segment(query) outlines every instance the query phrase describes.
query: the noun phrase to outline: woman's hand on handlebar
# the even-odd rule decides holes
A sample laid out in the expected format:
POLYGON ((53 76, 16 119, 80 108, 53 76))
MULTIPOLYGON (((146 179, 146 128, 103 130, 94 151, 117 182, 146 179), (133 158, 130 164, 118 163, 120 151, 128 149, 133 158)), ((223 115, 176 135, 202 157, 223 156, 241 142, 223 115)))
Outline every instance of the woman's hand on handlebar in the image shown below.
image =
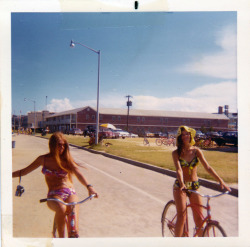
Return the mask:
POLYGON ((224 189, 230 192, 231 192, 230 186, 229 188, 223 181, 219 183, 221 184, 220 185, 221 189, 224 189))
POLYGON ((88 187, 89 196, 93 194, 97 195, 94 197, 98 198, 98 195, 94 188, 91 186, 92 187, 88 187))

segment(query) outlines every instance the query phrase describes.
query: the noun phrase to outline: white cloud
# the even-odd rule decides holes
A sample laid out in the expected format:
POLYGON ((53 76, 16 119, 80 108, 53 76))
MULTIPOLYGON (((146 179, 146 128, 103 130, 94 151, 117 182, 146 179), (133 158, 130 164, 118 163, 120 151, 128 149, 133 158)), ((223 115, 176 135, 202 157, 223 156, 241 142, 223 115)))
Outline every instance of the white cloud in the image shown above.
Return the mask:
POLYGON ((167 98, 159 98, 152 96, 143 96, 145 95, 138 96, 134 96, 134 100, 133 104, 134 108, 140 109, 163 110, 183 111, 198 112, 205 112, 212 113, 217 112, 219 106, 229 105, 229 112, 237 112, 237 88, 236 83, 232 82, 222 82, 217 84, 208 84, 197 88, 191 91, 184 94, 183 96, 167 98))
POLYGON ((237 40, 235 28, 231 26, 228 26, 215 34, 215 44, 221 48, 220 52, 216 52, 211 54, 204 54, 200 57, 196 57, 193 61, 188 64, 184 65, 184 67, 180 69, 182 72, 208 76, 226 79, 235 79, 237 76, 237 68, 236 64, 237 58, 236 52, 237 44, 236 45, 237 40))
POLYGON ((69 99, 67 98, 63 98, 65 99, 52 99, 50 104, 47 105, 47 107, 48 111, 53 112, 59 112, 73 109, 74 108, 71 104, 69 99))
MULTIPOLYGON (((229 105, 229 112, 237 112, 237 83, 230 81, 226 81, 224 82, 207 84, 194 89, 182 95, 177 97, 163 98, 159 98, 154 96, 144 95, 136 95, 131 98, 132 104, 132 108, 136 109, 155 110, 181 111, 196 112, 203 112, 214 113, 218 111, 218 106, 229 105)), ((57 99, 53 99, 48 106, 48 110, 58 112, 86 106, 96 107, 96 99, 83 101, 71 102, 66 98, 62 100, 57 99)), ((127 108, 126 103, 127 99, 124 95, 120 95, 113 93, 107 94, 102 94, 100 100, 100 107, 109 108, 127 108)))

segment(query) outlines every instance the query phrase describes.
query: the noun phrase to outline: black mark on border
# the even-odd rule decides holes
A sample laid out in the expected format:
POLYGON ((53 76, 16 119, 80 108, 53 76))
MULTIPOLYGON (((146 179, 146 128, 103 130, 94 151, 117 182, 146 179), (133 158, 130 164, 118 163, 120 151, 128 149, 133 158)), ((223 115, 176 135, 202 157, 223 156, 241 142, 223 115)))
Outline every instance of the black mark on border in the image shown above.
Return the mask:
POLYGON ((138 9, 139 4, 138 1, 135 1, 134 5, 135 9, 138 9))

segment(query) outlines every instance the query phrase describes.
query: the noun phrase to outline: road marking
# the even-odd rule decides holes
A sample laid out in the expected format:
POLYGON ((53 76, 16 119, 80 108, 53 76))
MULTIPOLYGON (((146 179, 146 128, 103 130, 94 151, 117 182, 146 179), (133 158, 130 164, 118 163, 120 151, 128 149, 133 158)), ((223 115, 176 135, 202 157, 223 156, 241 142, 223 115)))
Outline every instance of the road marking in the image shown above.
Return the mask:
POLYGON ((154 200, 160 203, 165 205, 166 203, 166 202, 159 199, 144 191, 126 182, 111 175, 105 172, 104 171, 97 168, 79 159, 74 159, 78 162, 80 162, 87 166, 88 166, 105 175, 120 183, 125 185, 135 190, 140 193, 145 195, 153 200, 154 200))

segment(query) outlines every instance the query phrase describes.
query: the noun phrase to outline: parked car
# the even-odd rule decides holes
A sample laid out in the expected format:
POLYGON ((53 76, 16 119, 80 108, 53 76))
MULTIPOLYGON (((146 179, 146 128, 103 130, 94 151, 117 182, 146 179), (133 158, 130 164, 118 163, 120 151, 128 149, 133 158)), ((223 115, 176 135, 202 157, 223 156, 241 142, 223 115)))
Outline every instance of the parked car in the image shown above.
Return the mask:
POLYGON ((145 131, 144 134, 145 137, 154 137, 155 135, 155 134, 148 131, 145 131))
POLYGON ((209 137, 217 137, 221 135, 217 132, 213 131, 209 132, 208 132, 205 134, 209 137))
POLYGON ((123 138, 128 137, 130 136, 129 132, 126 131, 121 129, 117 129, 113 131, 118 134, 118 136, 123 138))
POLYGON ((83 131, 81 129, 77 128, 73 128, 69 130, 68 133, 68 134, 77 135, 83 135, 83 131))
POLYGON ((196 133, 196 137, 199 138, 204 138, 207 136, 199 130, 197 130, 196 133))
POLYGON ((224 132, 223 135, 215 137, 212 137, 212 140, 215 141, 218 146, 221 146, 227 144, 232 144, 236 146, 238 145, 238 131, 227 131, 229 132, 224 132))
POLYGON ((108 138, 110 139, 119 138, 119 137, 118 133, 115 133, 114 130, 110 129, 101 129, 99 132, 99 136, 102 136, 103 138, 108 139, 108 138))
POLYGON ((138 138, 138 135, 137 134, 129 133, 129 137, 134 138, 138 138))

